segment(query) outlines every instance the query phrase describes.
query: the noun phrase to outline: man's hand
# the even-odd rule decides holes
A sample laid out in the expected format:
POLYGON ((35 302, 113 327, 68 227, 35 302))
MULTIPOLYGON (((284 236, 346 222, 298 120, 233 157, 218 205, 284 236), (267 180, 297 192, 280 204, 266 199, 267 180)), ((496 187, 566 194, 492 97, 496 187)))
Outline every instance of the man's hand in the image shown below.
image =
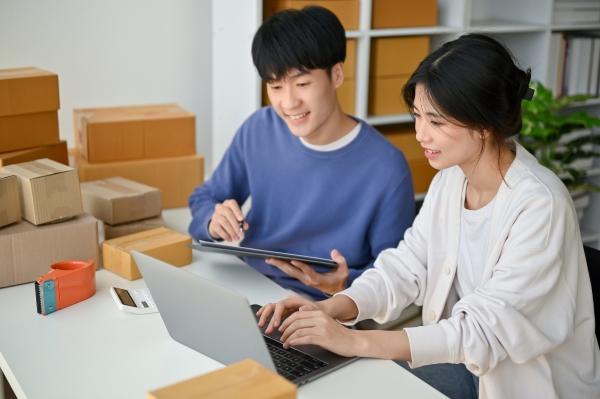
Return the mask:
POLYGON ((215 211, 213 214, 208 226, 209 234, 215 239, 222 239, 229 242, 238 240, 244 237, 244 231, 250 227, 246 221, 245 223, 243 214, 237 202, 233 198, 215 206, 215 211), (243 228, 240 228, 240 223, 242 223, 243 228))
POLYGON ((278 268, 287 274, 298 279, 306 285, 316 288, 330 295, 336 294, 346 288, 349 272, 345 258, 336 250, 331 251, 331 258, 338 264, 337 268, 330 272, 324 273, 318 273, 310 266, 302 262, 296 260, 289 262, 274 258, 268 258, 266 262, 278 268))

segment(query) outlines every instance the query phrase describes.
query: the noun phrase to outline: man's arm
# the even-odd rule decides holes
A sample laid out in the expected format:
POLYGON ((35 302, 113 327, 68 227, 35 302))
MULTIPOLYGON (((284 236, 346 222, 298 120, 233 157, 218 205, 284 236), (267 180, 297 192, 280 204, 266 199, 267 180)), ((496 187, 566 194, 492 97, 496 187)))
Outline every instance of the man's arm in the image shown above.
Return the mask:
POLYGON ((217 204, 222 204, 229 200, 233 200, 241 206, 250 195, 243 141, 243 133, 244 125, 238 131, 220 163, 210 179, 195 189, 188 201, 193 218, 189 228, 190 235, 195 239, 212 241, 215 239, 209 234, 208 226, 216 210, 217 204))

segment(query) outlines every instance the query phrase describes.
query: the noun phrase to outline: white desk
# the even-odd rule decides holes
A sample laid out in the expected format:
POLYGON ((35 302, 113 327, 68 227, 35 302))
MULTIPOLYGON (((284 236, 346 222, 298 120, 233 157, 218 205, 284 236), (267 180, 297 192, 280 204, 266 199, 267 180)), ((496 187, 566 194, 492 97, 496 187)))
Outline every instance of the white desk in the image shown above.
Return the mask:
MULTIPOLYGON (((118 310, 108 291, 112 285, 130 289, 144 287, 144 280, 128 281, 104 269, 97 273, 97 293, 90 299, 45 317, 37 314, 33 284, 28 284, 0 289, 0 366, 19 399, 118 398, 145 398, 146 392, 223 367, 223 365, 172 340, 169 336, 159 314, 135 315, 118 310)), ((298 398, 387 398, 442 398, 442 395, 391 361, 362 359, 302 387, 300 387, 298 398)), ((205 254, 194 251, 193 263, 185 268, 196 274, 217 282, 245 295, 251 303, 273 302, 284 298, 289 293, 241 261, 225 255, 205 254)), ((184 210, 174 210, 163 213, 171 229, 185 232, 190 215, 184 210)))

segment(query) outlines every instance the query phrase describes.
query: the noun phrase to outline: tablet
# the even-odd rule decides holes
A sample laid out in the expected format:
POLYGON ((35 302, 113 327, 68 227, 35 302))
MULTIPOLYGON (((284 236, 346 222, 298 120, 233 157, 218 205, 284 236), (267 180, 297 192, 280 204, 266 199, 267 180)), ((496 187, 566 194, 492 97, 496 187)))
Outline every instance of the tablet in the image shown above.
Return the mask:
POLYGON ((240 247, 217 243, 199 240, 198 243, 193 245, 187 244, 186 245, 194 249, 206 252, 213 252, 234 255, 240 257, 247 257, 263 259, 270 258, 276 258, 286 260, 297 260, 305 263, 333 268, 338 267, 337 263, 330 259, 321 258, 271 251, 244 247, 240 247))

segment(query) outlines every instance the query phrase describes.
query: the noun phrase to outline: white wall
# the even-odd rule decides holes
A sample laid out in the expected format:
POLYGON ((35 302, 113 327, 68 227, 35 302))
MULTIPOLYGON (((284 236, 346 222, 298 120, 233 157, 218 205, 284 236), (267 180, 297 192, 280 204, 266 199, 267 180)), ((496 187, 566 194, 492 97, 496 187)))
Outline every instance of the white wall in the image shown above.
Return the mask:
POLYGON ((118 0, 84 1, 55 0, 49 1, 17 0, 0 0, 0 69, 30 66, 36 66, 57 73, 59 77, 61 108, 59 112, 60 136, 73 146, 72 108, 151 104, 175 102, 196 115, 197 151, 205 156, 207 174, 212 170, 211 107, 211 0, 118 0))

